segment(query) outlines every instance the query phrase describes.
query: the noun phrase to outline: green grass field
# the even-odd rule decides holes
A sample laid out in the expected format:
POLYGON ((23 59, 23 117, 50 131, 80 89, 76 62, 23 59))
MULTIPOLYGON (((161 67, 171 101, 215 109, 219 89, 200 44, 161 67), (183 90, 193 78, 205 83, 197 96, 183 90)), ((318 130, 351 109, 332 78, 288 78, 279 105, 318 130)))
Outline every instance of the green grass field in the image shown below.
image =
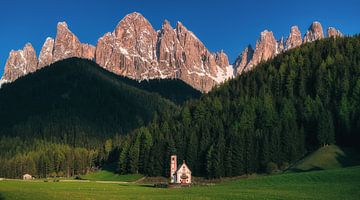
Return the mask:
POLYGON ((194 186, 190 188, 172 189, 164 189, 154 188, 149 185, 129 184, 115 184, 91 182, 53 182, 31 181, 0 181, 0 199, 32 199, 36 200, 41 199, 107 199, 177 199, 315 199, 319 200, 340 199, 351 199, 358 200, 360 196, 360 166, 355 167, 299 173, 288 173, 279 175, 265 176, 260 176, 252 178, 226 182, 212 186, 194 186))
POLYGON ((141 179, 143 176, 140 174, 134 174, 120 175, 116 174, 113 172, 104 170, 100 170, 100 171, 83 176, 80 178, 92 181, 115 181, 128 182, 132 182, 141 179))

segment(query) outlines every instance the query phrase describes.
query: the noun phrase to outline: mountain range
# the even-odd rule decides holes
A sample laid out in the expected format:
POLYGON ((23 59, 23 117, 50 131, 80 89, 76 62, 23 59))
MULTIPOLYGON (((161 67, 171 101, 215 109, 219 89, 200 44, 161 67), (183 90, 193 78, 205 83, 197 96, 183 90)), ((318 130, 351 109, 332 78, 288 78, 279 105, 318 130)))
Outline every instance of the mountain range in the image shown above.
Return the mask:
MULTIPOLYGON (((139 13, 135 12, 125 16, 117 25, 113 32, 106 33, 98 39, 96 46, 81 43, 77 36, 71 32, 66 22, 59 22, 55 39, 48 37, 45 41, 38 58, 35 50, 31 44, 27 43, 23 49, 10 52, 0 84, 6 82, 11 82, 20 77, 51 64, 57 61, 72 57, 77 57, 92 60, 108 71, 137 80, 162 79, 180 79, 201 92, 208 92, 215 86, 227 80, 252 69, 256 65, 290 49, 325 37, 323 29, 319 22, 313 22, 303 37, 297 26, 291 27, 289 35, 286 40, 282 36, 278 41, 270 30, 262 31, 254 49, 251 45, 244 49, 233 64, 229 64, 229 60, 224 51, 211 53, 200 40, 179 21, 173 29, 169 21, 165 20, 160 30, 155 30, 147 19, 139 13)), ((327 31, 327 37, 340 37, 344 35, 337 28, 329 27, 327 31)))

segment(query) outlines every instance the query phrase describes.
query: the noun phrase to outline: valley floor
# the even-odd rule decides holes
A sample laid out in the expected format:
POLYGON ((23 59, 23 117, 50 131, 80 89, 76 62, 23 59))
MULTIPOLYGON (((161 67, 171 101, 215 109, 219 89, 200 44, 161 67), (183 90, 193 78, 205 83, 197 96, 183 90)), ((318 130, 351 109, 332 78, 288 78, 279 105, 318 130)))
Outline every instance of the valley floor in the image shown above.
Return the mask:
POLYGON ((0 200, 7 199, 107 199, 205 199, 315 199, 319 200, 340 199, 359 199, 360 195, 360 166, 330 170, 317 171, 300 173, 291 173, 278 175, 258 177, 226 182, 212 186, 194 186, 190 188, 172 189, 164 189, 154 188, 150 185, 130 184, 107 184, 96 182, 53 182, 31 181, 0 181, 0 200))

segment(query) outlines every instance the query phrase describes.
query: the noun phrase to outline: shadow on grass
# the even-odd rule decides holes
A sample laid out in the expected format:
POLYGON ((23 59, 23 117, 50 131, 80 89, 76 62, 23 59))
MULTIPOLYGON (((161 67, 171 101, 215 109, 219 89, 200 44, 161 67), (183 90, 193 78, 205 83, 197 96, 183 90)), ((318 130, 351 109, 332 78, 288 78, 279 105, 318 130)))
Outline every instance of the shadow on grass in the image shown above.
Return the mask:
POLYGON ((101 170, 108 171, 114 173, 118 172, 117 171, 117 164, 116 163, 113 163, 105 165, 101 168, 101 170))
POLYGON ((137 185, 140 187, 153 188, 155 188, 154 185, 148 185, 150 184, 145 185, 147 184, 143 184, 141 185, 137 185))
MULTIPOLYGON (((335 152, 334 158, 336 159, 340 166, 341 167, 348 167, 353 166, 360 165, 360 151, 354 148, 346 147, 339 147, 342 153, 338 152, 335 152)), ((324 168, 317 166, 316 167, 315 165, 308 169, 291 168, 287 170, 290 172, 308 172, 313 171, 324 170, 324 168)))
POLYGON ((302 169, 296 168, 287 170, 290 172, 297 172, 295 173, 302 172, 308 172, 313 171, 324 170, 324 169, 320 167, 315 166, 309 169, 304 170, 302 169))
POLYGON ((128 184, 118 184, 118 186, 127 187, 132 186, 134 185, 128 184))
POLYGON ((0 200, 5 200, 5 196, 4 198, 3 194, 0 193, 0 200))
POLYGON ((341 164, 341 167, 348 167, 358 165, 360 164, 360 152, 354 148, 351 148, 345 147, 340 149, 344 152, 344 155, 337 153, 336 157, 337 161, 341 164))

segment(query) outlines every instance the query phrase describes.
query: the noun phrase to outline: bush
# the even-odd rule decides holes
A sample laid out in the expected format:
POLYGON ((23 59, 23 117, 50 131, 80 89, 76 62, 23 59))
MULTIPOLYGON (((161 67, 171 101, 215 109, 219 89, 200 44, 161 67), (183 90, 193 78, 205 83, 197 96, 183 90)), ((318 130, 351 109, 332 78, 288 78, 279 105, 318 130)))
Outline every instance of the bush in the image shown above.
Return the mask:
POLYGON ((54 178, 57 177, 57 173, 56 172, 52 172, 50 175, 50 177, 54 178))

